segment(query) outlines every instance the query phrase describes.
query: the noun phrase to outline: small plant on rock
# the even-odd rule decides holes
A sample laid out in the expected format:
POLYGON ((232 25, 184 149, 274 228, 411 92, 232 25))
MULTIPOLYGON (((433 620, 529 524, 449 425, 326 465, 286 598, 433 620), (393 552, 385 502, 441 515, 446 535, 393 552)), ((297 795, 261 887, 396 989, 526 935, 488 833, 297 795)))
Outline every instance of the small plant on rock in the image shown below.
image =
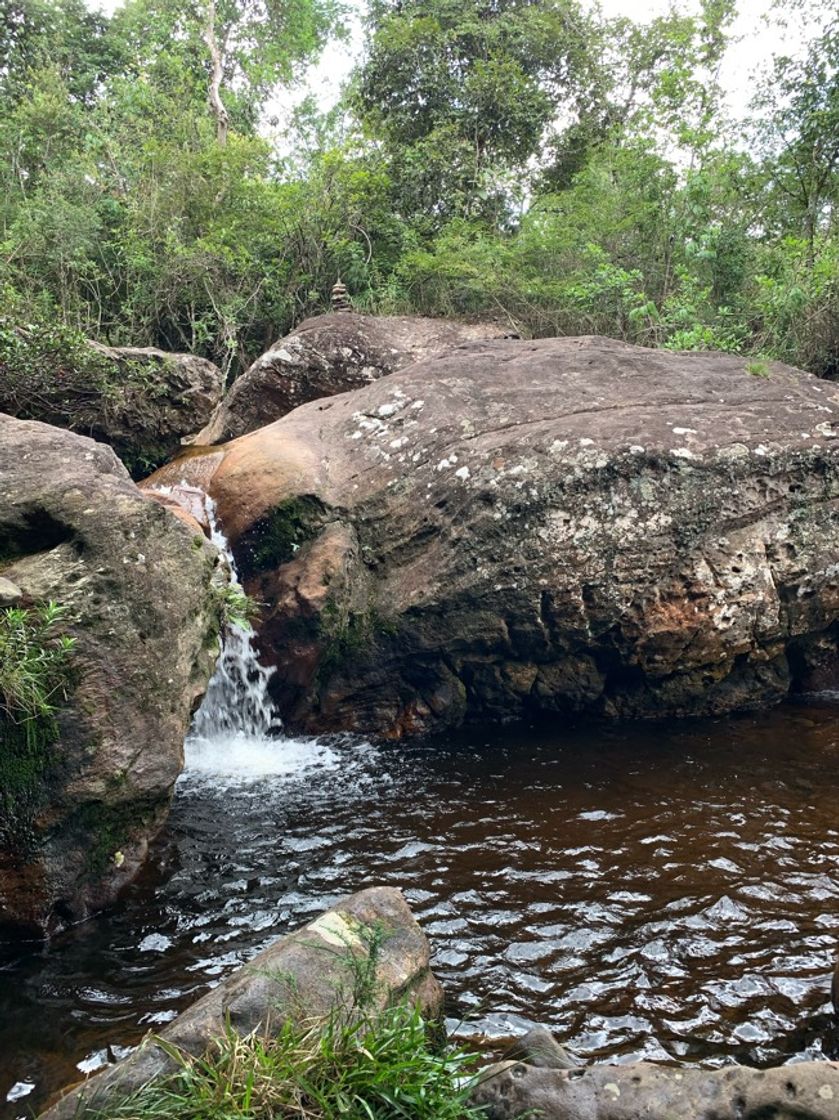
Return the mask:
POLYGON ((27 843, 29 819, 37 803, 44 775, 49 765, 51 748, 58 737, 57 708, 66 697, 71 681, 71 661, 76 639, 60 632, 67 618, 66 608, 51 601, 30 607, 10 607, 0 611, 0 842, 21 847, 27 843))
POLYGON ((436 1051, 429 1045, 428 1026, 417 1008, 403 1004, 347 1021, 346 1016, 335 1015, 324 1024, 302 1027, 287 1021, 275 1038, 241 1037, 231 1030, 199 1059, 171 1050, 181 1066, 176 1075, 163 1084, 146 1087, 124 1103, 107 1107, 108 1120, 273 1120, 478 1120, 484 1114, 467 1103, 475 1059, 449 1047, 436 1051))

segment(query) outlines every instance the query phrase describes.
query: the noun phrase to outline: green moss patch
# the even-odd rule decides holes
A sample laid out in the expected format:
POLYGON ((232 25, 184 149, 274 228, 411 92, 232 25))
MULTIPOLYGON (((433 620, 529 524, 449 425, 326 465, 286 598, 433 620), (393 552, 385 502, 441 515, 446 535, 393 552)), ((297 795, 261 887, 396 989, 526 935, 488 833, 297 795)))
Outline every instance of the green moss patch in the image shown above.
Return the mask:
POLYGON ((374 608, 363 611, 342 611, 336 602, 330 600, 322 610, 319 620, 319 631, 323 646, 319 672, 324 678, 347 662, 366 655, 385 637, 393 637, 398 631, 398 625, 395 620, 385 617, 374 608))
POLYGON ((277 568, 289 562, 303 544, 319 535, 327 516, 327 507, 312 494, 288 499, 274 507, 267 516, 259 520, 240 541, 236 550, 236 558, 246 576, 277 568))
POLYGON ((99 801, 82 804, 63 827, 68 834, 74 834, 78 839, 78 846, 85 851, 85 872, 92 877, 99 877, 110 867, 120 867, 123 857, 123 850, 137 833, 142 830, 159 814, 161 807, 159 801, 123 802, 112 804, 99 801))

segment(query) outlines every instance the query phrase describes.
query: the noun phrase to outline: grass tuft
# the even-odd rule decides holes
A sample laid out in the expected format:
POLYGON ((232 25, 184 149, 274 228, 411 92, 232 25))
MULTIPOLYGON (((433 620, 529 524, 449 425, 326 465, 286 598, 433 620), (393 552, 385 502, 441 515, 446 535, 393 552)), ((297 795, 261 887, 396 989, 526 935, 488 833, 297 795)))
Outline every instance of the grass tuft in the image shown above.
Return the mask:
POLYGON ((287 1021, 275 1038, 241 1037, 231 1030, 199 1059, 171 1049, 180 1064, 179 1072, 162 1084, 148 1086, 120 1104, 110 1104, 106 1113, 93 1114, 104 1120, 186 1120, 444 1120, 480 1120, 484 1113, 468 1104, 468 1095, 477 1058, 450 1047, 435 1051, 430 1042, 429 1028, 417 1007, 403 1005, 349 1019, 337 1013, 325 1023, 303 1027, 287 1021))
POLYGON ((32 844, 31 820, 43 796, 43 782, 51 760, 52 748, 58 738, 57 707, 66 697, 71 681, 71 660, 75 644, 74 639, 59 632, 67 617, 66 609, 52 601, 29 607, 10 607, 0 611, 0 844, 23 851, 32 844))

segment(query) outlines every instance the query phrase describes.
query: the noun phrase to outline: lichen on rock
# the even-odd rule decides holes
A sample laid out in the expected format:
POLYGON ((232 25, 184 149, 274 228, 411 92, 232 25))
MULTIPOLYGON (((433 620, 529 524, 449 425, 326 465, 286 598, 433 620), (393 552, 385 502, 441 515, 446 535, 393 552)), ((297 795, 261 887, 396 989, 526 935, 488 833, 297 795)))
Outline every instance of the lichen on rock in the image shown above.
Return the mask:
POLYGON ((253 576, 253 596, 266 605, 261 622, 262 649, 277 666, 277 698, 290 725, 310 731, 349 728, 398 736, 473 721, 582 713, 620 717, 662 717, 723 713, 775 703, 793 689, 836 680, 839 580, 836 504, 839 499, 839 390, 807 374, 773 362, 766 378, 754 378, 736 355, 652 351, 598 338, 471 342, 345 395, 302 406, 280 420, 216 449, 211 471, 199 455, 176 464, 179 474, 201 473, 236 550, 271 510, 302 499, 319 502, 317 530, 290 556, 253 576), (352 648, 337 657, 330 613, 342 620, 352 648), (384 627, 359 624, 363 620, 386 619, 384 627))
MULTIPOLYGON (((172 789, 182 764, 183 741, 193 708, 212 671, 215 651, 207 648, 207 637, 216 621, 211 583, 217 551, 188 525, 138 490, 111 449, 87 438, 39 423, 0 415, 0 575, 20 592, 20 610, 53 600, 65 608, 61 629, 73 641, 71 682, 64 695, 55 697, 56 734, 38 768, 36 789, 30 781, 25 838, 18 827, 6 829, 0 849, 0 923, 43 933, 80 918, 113 899, 117 891, 136 874, 167 815, 172 789)), ((14 725, 0 719, 0 769, 19 755, 13 745, 14 725)))

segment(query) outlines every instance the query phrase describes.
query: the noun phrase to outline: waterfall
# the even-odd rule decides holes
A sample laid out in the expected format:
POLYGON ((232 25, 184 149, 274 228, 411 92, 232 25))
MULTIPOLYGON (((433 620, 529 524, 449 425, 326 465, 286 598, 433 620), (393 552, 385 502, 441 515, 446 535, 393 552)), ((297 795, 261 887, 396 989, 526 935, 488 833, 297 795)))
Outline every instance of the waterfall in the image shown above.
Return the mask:
MULTIPOLYGON (((190 730, 189 741, 229 744, 231 739, 263 741, 278 737, 282 729, 281 720, 269 693, 268 686, 275 669, 260 665, 254 643, 255 633, 248 623, 227 625, 221 635, 221 649, 214 672, 190 730)), ((212 541, 227 561, 230 584, 236 590, 242 590, 232 551, 216 516, 215 503, 207 495, 204 501, 212 541)))
MULTIPOLYGON (((202 702, 194 718, 190 738, 211 742, 236 738, 262 741, 277 737, 282 729, 281 720, 269 693, 268 686, 275 669, 260 665, 254 643, 255 634, 249 624, 239 625, 227 625, 221 636, 222 647, 215 669, 202 702)), ((214 502, 206 496, 205 506, 213 542, 227 561, 231 587, 242 591, 234 558, 228 542, 218 522, 214 502)))
MULTIPOLYGON (((338 765, 339 757, 329 742, 316 738, 291 738, 283 732, 282 720, 269 692, 269 684, 275 670, 259 663, 253 628, 247 625, 227 625, 221 636, 221 648, 214 672, 184 743, 184 770, 179 781, 179 787, 206 788, 209 783, 215 791, 271 779, 293 779, 315 769, 332 769, 338 765)), ((242 590, 231 548, 217 518, 215 504, 209 496, 185 483, 177 486, 158 486, 160 492, 173 496, 196 514, 205 513, 212 541, 226 560, 231 588, 242 590)))

